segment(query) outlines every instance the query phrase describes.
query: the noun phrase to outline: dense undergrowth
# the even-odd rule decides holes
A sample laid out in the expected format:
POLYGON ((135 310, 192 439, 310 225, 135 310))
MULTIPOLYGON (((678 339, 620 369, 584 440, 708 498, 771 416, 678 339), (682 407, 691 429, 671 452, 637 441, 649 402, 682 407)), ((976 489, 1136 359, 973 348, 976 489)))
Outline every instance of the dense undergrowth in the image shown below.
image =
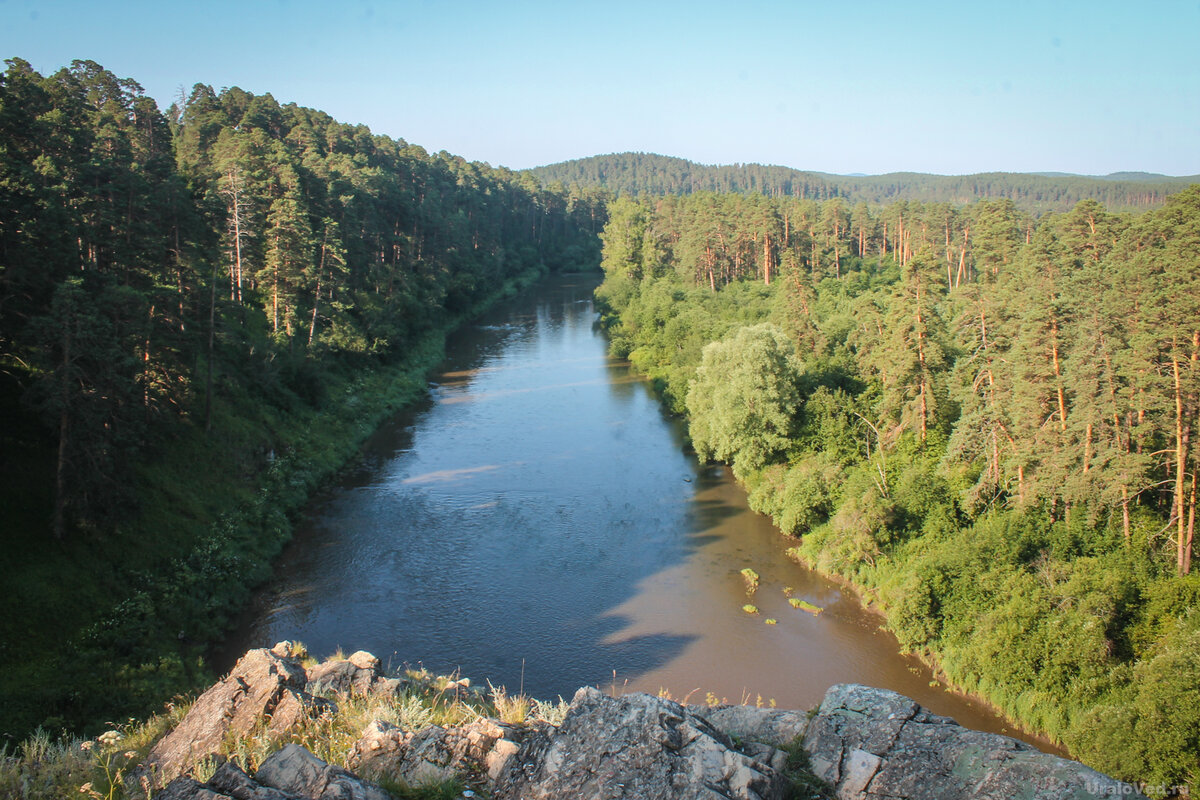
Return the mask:
MULTIPOLYGON (((1004 260, 982 245, 960 253, 889 251, 875 228, 875 253, 855 256, 851 238, 840 255, 822 247, 815 222, 790 217, 791 233, 755 265, 766 235, 760 201, 703 197, 692 200, 638 204, 618 200, 605 236, 605 281, 598 291, 614 349, 651 377, 671 410, 689 417, 691 438, 700 458, 727 461, 748 491, 751 505, 795 539, 788 551, 797 560, 848 581, 881 610, 904 649, 923 655, 948 683, 984 698, 1013 720, 1068 746, 1074 756, 1119 778, 1170 787, 1187 785, 1200 777, 1200 577, 1182 572, 1173 510, 1192 477, 1173 482, 1175 462, 1149 450, 1178 455, 1171 432, 1176 406, 1140 395, 1132 452, 1115 449, 1100 460, 1099 424, 1076 422, 1089 413, 1086 376, 1103 369, 1105 356, 1078 349, 1094 319, 1094 294, 1055 299, 1061 361, 1052 361, 1047 317, 1035 326, 1040 287, 1022 269, 1052 235, 1065 239, 1071 218, 1050 217, 1006 237, 1004 260), (986 339, 978 341, 979 306, 988 291, 986 339), (980 268, 974 280, 954 284, 954 268, 970 276, 972 259, 980 268), (720 247, 746 247, 721 265, 720 247), (1157 413, 1166 422, 1160 433, 1147 432, 1157 413), (1024 412, 1035 421, 1022 430, 1024 412), (993 401, 985 414, 974 405, 993 401)), ((1141 222, 1167 241, 1186 241, 1197 212, 1193 198, 1141 222)), ((1099 263, 1106 277, 1131 292, 1137 255, 1119 249, 1099 263)), ((941 221, 947 209, 906 206, 905 223, 928 233, 929 214, 941 221)), ((970 228, 994 208, 948 212, 970 228)), ((1109 341, 1109 360, 1133 365, 1136 356, 1109 341)), ((1184 410, 1195 397, 1176 393, 1184 410)), ((1133 327, 1132 309, 1117 324, 1133 327)), ((1122 237, 1122 220, 1107 247, 1122 237)))

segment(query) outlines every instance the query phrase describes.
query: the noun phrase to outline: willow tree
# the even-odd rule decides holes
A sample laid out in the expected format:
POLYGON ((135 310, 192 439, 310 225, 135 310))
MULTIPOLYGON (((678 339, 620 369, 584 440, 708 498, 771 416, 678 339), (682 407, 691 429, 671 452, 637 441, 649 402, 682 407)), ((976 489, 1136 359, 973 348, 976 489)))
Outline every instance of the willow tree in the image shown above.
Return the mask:
POLYGON ((732 463, 735 473, 742 475, 781 459, 791 445, 795 421, 802 404, 799 382, 802 367, 787 336, 776 326, 766 323, 737 329, 732 335, 706 346, 694 379, 690 383, 686 401, 693 444, 701 460, 718 459, 732 463))

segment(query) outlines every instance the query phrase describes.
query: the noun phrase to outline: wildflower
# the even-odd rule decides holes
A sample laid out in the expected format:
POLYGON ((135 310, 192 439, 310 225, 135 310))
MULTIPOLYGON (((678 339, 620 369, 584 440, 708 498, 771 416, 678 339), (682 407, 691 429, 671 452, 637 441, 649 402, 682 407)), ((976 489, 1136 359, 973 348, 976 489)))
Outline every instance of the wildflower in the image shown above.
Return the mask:
POLYGON ((122 755, 127 759, 131 760, 137 757, 137 752, 133 750, 129 750, 122 755))
POLYGON ((110 746, 116 743, 122 738, 121 733, 115 730, 110 730, 100 735, 97 740, 99 744, 106 746, 110 746))
POLYGON ((78 789, 81 794, 89 795, 93 791, 92 782, 87 782, 78 789))
POLYGON ((93 748, 95 743, 90 740, 88 740, 81 743, 80 746, 81 750, 85 751, 89 751, 93 748))

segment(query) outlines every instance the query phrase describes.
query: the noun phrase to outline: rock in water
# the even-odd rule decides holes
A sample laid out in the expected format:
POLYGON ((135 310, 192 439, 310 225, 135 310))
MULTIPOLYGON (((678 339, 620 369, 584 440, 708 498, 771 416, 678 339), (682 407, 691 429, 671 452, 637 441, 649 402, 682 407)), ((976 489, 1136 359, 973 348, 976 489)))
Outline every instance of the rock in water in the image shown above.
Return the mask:
POLYGON ((759 748, 760 755, 753 757, 737 751, 729 738, 703 719, 675 702, 640 693, 613 698, 591 687, 578 690, 562 725, 543 734, 527 737, 517 755, 510 759, 492 787, 495 800, 575 800, 579 798, 637 798, 644 800, 716 800, 721 797, 754 800, 782 797, 785 782, 780 770, 787 758, 779 751, 769 747, 759 748))
POLYGON ((997 800, 1083 800, 1087 798, 1129 797, 1127 786, 1076 762, 1050 755, 1009 737, 966 729, 949 718, 931 714, 915 702, 892 691, 847 684, 830 687, 803 740, 814 774, 834 788, 839 800, 878 800, 899 798, 997 800))

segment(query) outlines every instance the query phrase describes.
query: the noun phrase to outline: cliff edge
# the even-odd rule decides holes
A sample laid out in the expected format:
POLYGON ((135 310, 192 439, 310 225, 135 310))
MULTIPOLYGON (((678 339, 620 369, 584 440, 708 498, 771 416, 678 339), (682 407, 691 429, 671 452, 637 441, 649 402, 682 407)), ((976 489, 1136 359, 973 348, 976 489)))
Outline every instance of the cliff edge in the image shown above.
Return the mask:
MULTIPOLYGON (((537 718, 513 723, 481 715, 454 725, 403 725, 387 709, 404 707, 412 687, 407 680, 383 675, 378 659, 366 653, 305 667, 286 644, 245 654, 229 675, 202 695, 179 724, 151 749, 143 777, 161 787, 156 800, 389 800, 396 788, 454 784, 462 797, 486 796, 498 800, 576 800, 580 798, 638 798, 771 800, 795 797, 878 798, 1027 798, 1031 799, 1131 797, 1133 788, 1070 760, 1048 755, 1012 738, 969 730, 894 692, 855 685, 832 686, 816 713, 738 706, 688 706, 642 693, 611 697, 594 688, 580 688, 558 724, 537 718), (339 707, 367 700, 382 714, 366 723, 341 765, 327 763, 299 743, 339 712, 339 707), (261 760, 236 754, 232 741, 250 734, 272 746, 260 748, 261 760)), ((459 681, 441 691, 470 692, 469 682, 459 681)))

